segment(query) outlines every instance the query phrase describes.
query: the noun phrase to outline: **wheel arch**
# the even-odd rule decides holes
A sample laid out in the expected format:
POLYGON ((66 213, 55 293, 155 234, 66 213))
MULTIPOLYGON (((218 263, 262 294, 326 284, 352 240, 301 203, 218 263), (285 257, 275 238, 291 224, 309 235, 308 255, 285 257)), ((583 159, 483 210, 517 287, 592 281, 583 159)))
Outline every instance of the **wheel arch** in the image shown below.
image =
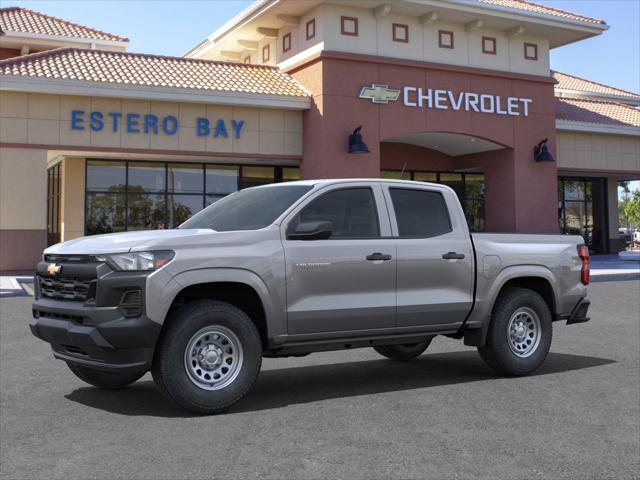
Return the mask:
POLYGON ((257 326, 265 349, 269 346, 274 336, 278 334, 279 329, 284 328, 284 320, 274 307, 271 294, 265 283, 258 275, 251 271, 239 269, 201 269, 182 273, 174 277, 172 292, 167 292, 166 301, 162 315, 163 323, 171 311, 186 303, 197 300, 212 299, 226 302, 238 308, 247 314, 257 326))
POLYGON ((522 288, 531 290, 539 294, 548 306, 553 317, 555 317, 559 303, 557 283, 553 273, 546 267, 525 265, 510 267, 503 269, 495 280, 481 307, 478 312, 481 322, 481 327, 465 331, 464 338, 465 344, 475 346, 484 346, 491 319, 491 314, 498 299, 505 291, 511 288, 522 288))

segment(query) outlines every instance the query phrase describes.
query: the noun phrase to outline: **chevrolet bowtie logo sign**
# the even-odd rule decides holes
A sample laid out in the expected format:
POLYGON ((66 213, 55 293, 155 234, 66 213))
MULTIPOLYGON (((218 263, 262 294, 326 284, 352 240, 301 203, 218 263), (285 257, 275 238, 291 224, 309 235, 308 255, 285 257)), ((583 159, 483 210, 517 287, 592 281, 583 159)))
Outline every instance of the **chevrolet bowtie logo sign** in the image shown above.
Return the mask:
POLYGON ((47 270, 48 274, 54 276, 52 275, 58 274, 61 270, 62 267, 59 265, 54 264, 56 263, 52 263, 47 266, 47 270))
POLYGON ((370 86, 362 87, 358 98, 369 99, 374 103, 386 104, 390 101, 397 101, 400 94, 400 90, 388 88, 388 85, 374 84, 370 86))

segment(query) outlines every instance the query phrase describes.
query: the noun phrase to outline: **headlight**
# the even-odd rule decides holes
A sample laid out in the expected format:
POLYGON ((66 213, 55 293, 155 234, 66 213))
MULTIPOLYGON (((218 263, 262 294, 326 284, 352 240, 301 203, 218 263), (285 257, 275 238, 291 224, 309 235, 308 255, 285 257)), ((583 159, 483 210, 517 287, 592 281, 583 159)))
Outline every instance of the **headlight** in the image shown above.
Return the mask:
POLYGON ((113 269, 119 271, 153 271, 163 266, 173 259, 175 255, 173 251, 168 250, 166 251, 135 252, 96 256, 97 260, 105 262, 113 269))

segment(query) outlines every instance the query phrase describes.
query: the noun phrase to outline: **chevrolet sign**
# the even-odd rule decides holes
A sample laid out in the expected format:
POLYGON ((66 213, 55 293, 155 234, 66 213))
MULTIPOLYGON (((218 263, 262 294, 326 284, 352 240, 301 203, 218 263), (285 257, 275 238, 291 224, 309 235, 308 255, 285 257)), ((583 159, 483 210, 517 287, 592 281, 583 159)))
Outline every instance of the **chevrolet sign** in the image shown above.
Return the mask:
POLYGON ((407 107, 473 112, 502 115, 527 117, 532 99, 516 97, 504 97, 498 95, 460 91, 456 92, 449 90, 406 86, 401 89, 392 89, 388 85, 374 84, 362 87, 358 98, 369 99, 374 103, 383 104, 398 100, 402 91, 403 97, 403 105, 407 107))

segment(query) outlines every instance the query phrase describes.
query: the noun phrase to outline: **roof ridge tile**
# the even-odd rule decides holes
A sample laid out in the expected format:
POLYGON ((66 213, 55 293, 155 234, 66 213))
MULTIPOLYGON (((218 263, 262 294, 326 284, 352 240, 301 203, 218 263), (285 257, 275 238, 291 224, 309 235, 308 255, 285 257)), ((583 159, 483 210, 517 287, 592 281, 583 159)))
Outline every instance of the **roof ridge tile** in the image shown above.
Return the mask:
MULTIPOLYGON (((18 11, 27 12, 34 15, 58 22, 81 29, 86 30, 109 37, 113 40, 124 42, 129 42, 129 38, 98 29, 47 14, 24 7, 16 6, 12 6, 10 7, 6 7, 0 8, 0 16, 3 12, 12 11, 18 11)), ((6 29, 3 31, 15 31, 10 29, 6 29)), ((78 37, 81 38, 93 38, 91 37, 78 37)), ((32 33, 38 33, 37 31, 32 33)))

